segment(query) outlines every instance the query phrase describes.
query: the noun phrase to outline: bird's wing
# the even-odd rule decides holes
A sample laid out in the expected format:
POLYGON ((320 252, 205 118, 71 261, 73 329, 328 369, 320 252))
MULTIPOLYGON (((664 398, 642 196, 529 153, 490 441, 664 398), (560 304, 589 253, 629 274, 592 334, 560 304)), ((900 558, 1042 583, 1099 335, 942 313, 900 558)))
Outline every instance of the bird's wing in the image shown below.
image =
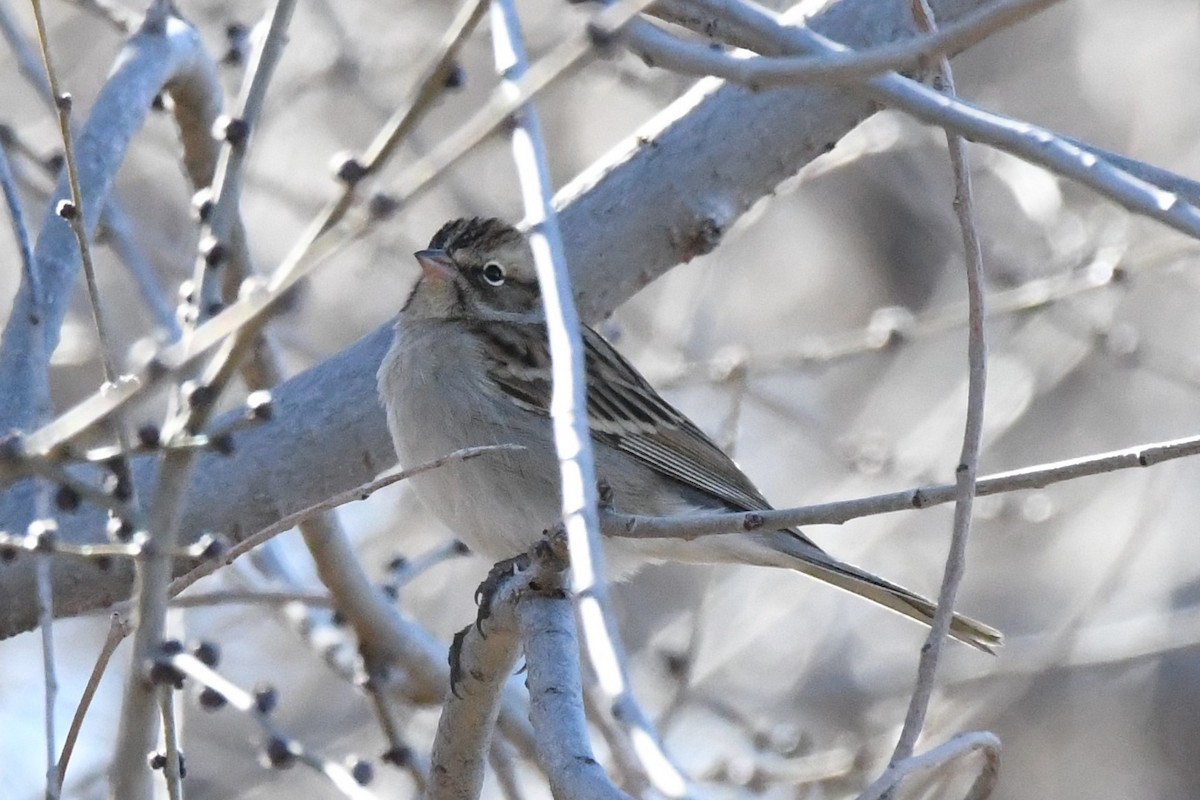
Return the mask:
MULTIPOLYGON (((662 398, 625 358, 589 326, 582 327, 587 385, 587 414, 593 438, 631 456, 657 472, 715 499, 714 506, 724 505, 737 510, 765 510, 771 506, 738 466, 691 421, 662 398)), ((489 324, 484 348, 492 377, 508 397, 523 408, 548 417, 551 386, 550 358, 543 326, 534 334, 510 324, 489 324)))

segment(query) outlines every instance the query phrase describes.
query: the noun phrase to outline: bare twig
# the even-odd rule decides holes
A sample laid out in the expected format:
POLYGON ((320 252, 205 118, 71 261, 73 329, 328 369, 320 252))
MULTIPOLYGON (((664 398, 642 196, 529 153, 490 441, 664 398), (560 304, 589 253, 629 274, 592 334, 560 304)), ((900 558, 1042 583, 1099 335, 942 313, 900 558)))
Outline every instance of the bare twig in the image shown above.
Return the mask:
POLYGON ((264 733, 267 741, 267 756, 272 766, 282 766, 298 761, 328 779, 340 793, 355 800, 374 800, 375 795, 362 787, 350 771, 340 764, 314 753, 297 740, 285 734, 270 716, 270 709, 265 707, 254 694, 241 688, 192 655, 185 653, 179 653, 168 656, 160 656, 157 661, 196 681, 225 702, 254 721, 264 733))
MULTIPOLYGON (((899 109, 927 123, 940 126, 980 143, 992 145, 1079 182, 1135 213, 1151 218, 1194 238, 1200 238, 1200 211, 1191 199, 1134 175, 1104 160, 1097 154, 1049 131, 1026 122, 1015 120, 940 94, 895 73, 886 73, 866 79, 859 90, 874 100, 899 109)), ((783 24, 776 13, 736 0, 697 0, 705 9, 733 20, 773 46, 801 52, 828 54, 847 52, 847 48, 821 35, 810 28, 783 24)), ((729 78, 723 70, 715 74, 729 78)))
POLYGON ((82 265, 94 323, 100 344, 101 359, 106 383, 113 384, 118 380, 108 325, 105 319, 85 224, 84 203, 70 122, 71 96, 61 92, 50 51, 47 31, 40 0, 31 0, 47 80, 57 113, 57 119, 64 148, 66 172, 70 194, 70 206, 59 204, 58 213, 70 226, 75 237, 82 265))
POLYGON ((814 56, 768 56, 734 57, 705 45, 683 41, 651 23, 639 20, 627 26, 621 35, 622 40, 650 65, 695 75, 715 75, 757 89, 808 82, 854 82, 879 73, 911 67, 924 58, 949 54, 970 46, 1007 27, 1017 24, 1060 0, 1009 0, 991 4, 982 10, 936 31, 905 41, 891 43, 864 51, 847 50, 814 56))
POLYGON ((212 573, 277 535, 295 527, 303 521, 321 513, 351 502, 363 500, 382 488, 447 464, 465 461, 495 451, 519 449, 519 445, 488 445, 458 450, 434 460, 379 478, 359 487, 336 494, 317 503, 281 518, 271 525, 241 540, 230 549, 223 561, 201 565, 176 579, 171 585, 170 594, 175 596, 200 579, 212 573))
MULTIPOLYGON (((617 719, 638 742, 642 766, 654 787, 669 798, 687 794, 686 780, 664 752, 652 725, 630 691, 623 650, 614 623, 604 575, 594 460, 586 404, 586 383, 580 326, 552 196, 544 143, 536 111, 529 103, 514 112, 513 153, 524 200, 528 241, 533 254, 545 317, 552 369, 551 420, 560 471, 563 521, 568 539, 575 620, 582 635, 584 650, 617 719)), ((511 0, 493 0, 491 19, 496 66, 514 93, 527 68, 518 20, 511 0)))
MULTIPOLYGON (((936 609, 925 644, 920 651, 916 683, 897 744, 890 761, 894 765, 911 756, 923 726, 933 691, 939 659, 952 621, 954 604, 966 565, 966 547, 970 534, 982 435, 987 377, 987 344, 984 322, 986 317, 982 255, 974 215, 971 175, 962 137, 947 129, 947 144, 955 181, 954 206, 961 230, 965 254, 969 317, 967 329, 969 370, 966 420, 959 463, 956 469, 956 491, 953 530, 936 609)), ((935 84, 951 98, 956 94, 953 75, 948 59, 942 58, 936 70, 935 84)), ((925 0, 911 0, 914 15, 921 30, 937 30, 932 12, 925 0)))
POLYGON ((132 629, 126 618, 114 612, 110 616, 110 627, 76 709, 69 728, 58 760, 57 773, 58 786, 60 790, 64 782, 68 765, 83 722, 101 680, 115 650, 132 629))
MULTIPOLYGON (((686 515, 667 517, 649 517, 605 512, 604 531, 606 535, 653 538, 690 538, 766 528, 838 524, 864 516, 925 508, 956 501, 957 484, 941 484, 864 498, 803 507, 756 512, 686 515)), ((986 496, 1044 487, 1056 483, 1131 468, 1148 467, 1174 459, 1200 455, 1200 436, 1165 441, 984 476, 976 480, 976 496, 986 496)))
POLYGON ((966 800, 983 800, 988 797, 997 779, 1001 742, 989 732, 976 732, 958 735, 949 741, 918 756, 911 756, 900 762, 891 766, 859 796, 858 800, 880 800, 905 777, 936 769, 955 759, 972 752, 981 752, 985 759, 979 775, 968 794, 966 800))

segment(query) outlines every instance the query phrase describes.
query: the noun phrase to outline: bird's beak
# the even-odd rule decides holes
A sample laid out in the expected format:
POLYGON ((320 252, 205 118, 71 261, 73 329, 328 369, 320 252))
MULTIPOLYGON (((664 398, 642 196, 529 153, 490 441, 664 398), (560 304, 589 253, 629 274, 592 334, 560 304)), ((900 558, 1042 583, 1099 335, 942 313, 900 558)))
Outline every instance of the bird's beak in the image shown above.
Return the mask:
POLYGON ((416 259, 427 277, 435 280, 448 281, 453 278, 457 270, 456 265, 447 252, 443 249, 429 248, 413 253, 416 259))

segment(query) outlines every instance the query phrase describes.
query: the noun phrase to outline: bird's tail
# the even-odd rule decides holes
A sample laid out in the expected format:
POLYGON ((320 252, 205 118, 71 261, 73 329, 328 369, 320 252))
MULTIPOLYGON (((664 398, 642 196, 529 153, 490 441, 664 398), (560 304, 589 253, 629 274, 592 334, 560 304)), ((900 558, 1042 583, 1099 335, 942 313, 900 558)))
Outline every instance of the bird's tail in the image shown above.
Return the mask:
MULTIPOLYGON (((926 625, 931 625, 936 608, 933 602, 910 591, 869 573, 834 559, 801 534, 791 531, 776 531, 761 537, 773 552, 763 552, 763 548, 755 548, 763 565, 789 567, 836 587, 865 598, 926 625)), ((981 622, 955 614, 950 625, 950 636, 991 655, 1004 642, 1001 632, 981 622)))

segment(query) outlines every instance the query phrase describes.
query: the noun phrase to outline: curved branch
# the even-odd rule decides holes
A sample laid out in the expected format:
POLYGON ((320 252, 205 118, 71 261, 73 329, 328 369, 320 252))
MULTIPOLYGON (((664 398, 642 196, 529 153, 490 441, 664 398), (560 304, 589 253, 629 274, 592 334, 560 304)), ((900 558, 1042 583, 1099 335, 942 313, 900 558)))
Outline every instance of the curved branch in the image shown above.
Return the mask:
MULTIPOLYGON (((841 90, 802 88, 755 93, 706 79, 560 191, 556 199, 580 316, 594 322, 672 266, 712 249, 740 215, 875 110, 871 102, 841 90)), ((180 532, 187 541, 206 531, 223 531, 238 539, 333 492, 363 484, 394 462, 395 456, 375 394, 374 373, 391 339, 390 329, 385 325, 336 356, 285 383, 274 392, 274 421, 236 434, 237 451, 228 458, 205 454, 198 459, 180 532)), ((899 36, 909 23, 903 4, 879 4, 870 0, 844 0, 811 20, 809 25, 850 46, 867 47, 899 36)), ((130 572, 123 568, 106 574, 87 562, 58 565, 55 590, 59 613, 80 613, 128 596, 130 572)), ((0 565, 0 592, 13 600, 0 609, 0 637, 31 628, 36 618, 30 569, 22 563, 0 565)), ((101 514, 83 510, 61 522, 65 537, 96 538, 101 514)), ((940 19, 949 22, 988 4, 986 0, 942 0, 934 5, 940 19)), ((135 463, 139 482, 148 479, 153 464, 135 463)))

